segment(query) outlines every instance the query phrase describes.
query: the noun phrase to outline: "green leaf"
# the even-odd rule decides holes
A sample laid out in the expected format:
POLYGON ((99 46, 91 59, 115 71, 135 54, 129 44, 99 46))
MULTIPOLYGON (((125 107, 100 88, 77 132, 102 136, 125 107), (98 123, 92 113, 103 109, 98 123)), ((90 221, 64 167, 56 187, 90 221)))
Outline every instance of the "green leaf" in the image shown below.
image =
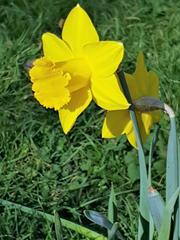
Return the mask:
POLYGON ((169 135, 168 144, 167 156, 166 175, 166 201, 168 201, 174 193, 176 191, 178 184, 178 155, 177 144, 176 127, 175 118, 170 118, 170 122, 171 126, 169 135))
POLYGON ((109 221, 113 223, 116 222, 117 218, 117 205, 114 189, 113 184, 111 185, 111 189, 108 205, 108 217, 109 221))
MULTIPOLYGON (((174 208, 175 204, 180 193, 180 187, 179 187, 172 196, 169 200, 164 210, 162 223, 161 226, 159 235, 158 240, 169 240, 169 239, 171 228, 172 215, 174 208)), ((177 240, 179 238, 175 239, 177 240)))
POLYGON ((166 166, 164 165, 166 165, 165 160, 156 160, 158 161, 154 162, 153 166, 154 168, 158 173, 160 175, 164 174, 166 166))
POLYGON ((58 214, 55 210, 54 214, 55 226, 56 239, 59 240, 63 240, 62 227, 60 219, 58 214))
MULTIPOLYGON (((115 223, 117 219, 117 205, 114 189, 113 184, 111 184, 111 189, 108 205, 108 217, 109 221, 112 221, 110 222, 115 223)), ((108 230, 108 240, 111 239, 111 240, 115 240, 116 232, 117 232, 118 224, 113 224, 112 228, 110 229, 112 230, 108 230)))
POLYGON ((130 179, 133 184, 137 179, 138 181, 140 177, 139 170, 139 165, 136 155, 136 151, 131 151, 127 153, 125 157, 125 162, 127 166, 128 176, 130 179))
MULTIPOLYGON (((178 140, 178 168, 179 176, 178 174, 179 179, 179 183, 178 181, 180 187, 180 143, 178 140)), ((179 236, 178 234, 180 240, 180 197, 179 195, 178 207, 179 207, 178 211, 178 215, 177 216, 179 220, 178 232, 179 236)))
POLYGON ((133 183, 139 179, 139 166, 136 166, 138 165, 134 162, 135 163, 130 163, 127 168, 128 174, 129 177, 132 183, 133 183))
POLYGON ((162 222, 163 215, 165 207, 164 201, 163 200, 161 196, 156 190, 151 187, 150 189, 149 187, 148 197, 150 209, 150 212, 155 226, 158 232, 160 231, 160 229, 162 222))
POLYGON ((151 214, 150 215, 150 220, 149 233, 149 240, 153 240, 154 232, 154 224, 151 214))
MULTIPOLYGON (((111 230, 108 231, 108 240, 115 240, 116 235, 118 228, 118 223, 116 223, 118 222, 114 223, 111 229, 111 230)), ((120 239, 122 239, 121 237, 120 239)))
MULTIPOLYGON (((178 146, 177 142, 176 125, 175 117, 171 117, 170 115, 170 130, 168 142, 167 158, 166 169, 166 201, 170 201, 169 200, 179 186, 180 168, 178 160, 178 146)), ((180 238, 180 231, 179 227, 180 223, 180 215, 179 202, 178 202, 175 210, 174 229, 173 240, 180 238)))
MULTIPOLYGON (((115 230, 112 230, 113 226, 112 222, 109 221, 105 216, 98 212, 91 210, 85 210, 84 213, 87 218, 91 221, 98 225, 107 229, 108 230, 113 231, 115 230)), ((118 229, 117 229, 115 233, 115 234, 118 238, 119 239, 124 240, 123 236, 122 235, 118 229)))
POLYGON ((91 221, 98 225, 107 229, 111 229, 113 225, 113 223, 108 220, 107 217, 106 217, 102 214, 96 211, 90 210, 85 210, 84 213, 87 218, 91 221))

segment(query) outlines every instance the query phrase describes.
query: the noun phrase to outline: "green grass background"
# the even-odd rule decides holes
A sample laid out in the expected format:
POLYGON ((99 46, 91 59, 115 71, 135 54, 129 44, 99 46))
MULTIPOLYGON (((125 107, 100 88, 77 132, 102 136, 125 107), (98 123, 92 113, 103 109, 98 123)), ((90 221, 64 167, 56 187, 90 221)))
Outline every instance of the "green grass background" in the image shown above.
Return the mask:
MULTIPOLYGON (((123 65, 126 72, 132 72, 137 54, 140 50, 144 51, 148 68, 156 71, 160 79, 160 95, 163 100, 171 105, 177 114, 178 131, 180 118, 179 109, 180 92, 179 88, 180 68, 180 0, 128 0, 124 1, 116 0, 84 0, 80 1, 68 0, 56 0, 52 1, 46 0, 0 0, 0 198, 52 214, 55 209, 60 216, 85 225, 91 224, 83 217, 83 209, 94 209, 106 214, 108 197, 111 185, 113 181, 117 195, 120 226, 127 240, 135 239, 137 232, 137 206, 139 185, 138 181, 138 169, 137 154, 128 143, 124 137, 112 140, 101 140, 101 128, 104 114, 102 110, 93 104, 80 116, 74 128, 66 137, 63 133, 56 112, 44 109, 33 97, 31 86, 25 66, 27 61, 41 55, 41 34, 48 31, 60 34, 58 23, 61 18, 65 18, 70 10, 78 2, 84 7, 91 17, 100 35, 102 40, 122 40, 125 46, 126 52, 123 65)), ((54 225, 41 218, 23 213, 19 211, 0 206, 0 240, 13 239, 23 240, 28 239, 56 239, 54 225)), ((153 165, 153 185, 160 190, 163 190, 166 149, 169 126, 167 117, 162 113, 161 128, 153 165)), ((64 239, 84 239, 83 237, 64 229, 64 239)), ((144 147, 148 151, 149 143, 144 147)))

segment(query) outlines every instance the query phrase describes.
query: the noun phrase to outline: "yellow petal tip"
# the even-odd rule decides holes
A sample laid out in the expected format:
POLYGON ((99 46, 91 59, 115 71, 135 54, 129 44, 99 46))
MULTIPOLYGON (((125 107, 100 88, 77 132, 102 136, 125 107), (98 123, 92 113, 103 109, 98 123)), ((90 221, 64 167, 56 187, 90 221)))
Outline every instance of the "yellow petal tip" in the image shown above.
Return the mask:
POLYGON ((67 130, 63 129, 65 135, 67 135, 69 131, 70 130, 67 130))
POLYGON ((46 37, 51 35, 51 33, 49 32, 45 32, 47 33, 43 33, 42 35, 42 39, 43 41, 46 37))
POLYGON ((121 41, 117 41, 118 44, 122 46, 124 46, 122 42, 121 41))

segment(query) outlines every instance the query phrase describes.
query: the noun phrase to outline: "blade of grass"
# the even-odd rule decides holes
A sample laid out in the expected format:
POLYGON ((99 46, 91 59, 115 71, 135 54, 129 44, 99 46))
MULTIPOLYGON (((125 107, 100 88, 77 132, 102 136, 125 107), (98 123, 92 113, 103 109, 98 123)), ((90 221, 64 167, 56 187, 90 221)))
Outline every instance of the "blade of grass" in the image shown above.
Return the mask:
MULTIPOLYGON (((111 185, 111 189, 108 205, 108 217, 109 221, 112 221, 110 222, 115 223, 117 219, 117 205, 114 189, 113 184, 111 185)), ((113 232, 114 230, 115 232, 114 227, 115 229, 114 224, 111 230, 108 230, 108 239, 110 239, 115 240, 115 235, 114 237, 115 233, 113 236, 113 232)), ((117 224, 116 228, 118 226, 117 224)))
POLYGON ((60 219, 58 214, 55 210, 54 214, 55 228, 56 236, 57 240, 63 240, 62 227, 60 219))
POLYGON ((115 223, 117 219, 117 205, 114 189, 113 184, 111 185, 111 189, 108 205, 108 219, 113 223, 115 223))
MULTIPOLYGON (((138 239, 141 240, 145 239, 146 240, 149 236, 149 228, 148 224, 149 220, 148 199, 147 191, 148 189, 148 182, 147 171, 146 167, 145 158, 142 141, 138 124, 135 111, 132 105, 129 110, 131 119, 132 120, 138 148, 138 153, 140 169, 140 199, 139 208, 140 214, 141 216, 139 220, 138 235, 138 239)), ((132 103, 132 101, 123 71, 120 71, 119 74, 120 82, 125 95, 129 103, 132 103)))
MULTIPOLYGON (((102 240, 106 240, 108 239, 104 236, 98 233, 80 225, 67 220, 62 218, 60 218, 60 219, 62 226, 81 234, 90 239, 102 240)), ((22 205, 11 202, 6 200, 0 199, 0 204, 6 207, 13 208, 11 209, 16 209, 31 215, 35 215, 44 218, 50 222, 55 223, 55 218, 53 215, 45 213, 41 211, 36 210, 22 205)))
POLYGON ((108 236, 108 240, 113 240, 117 239, 116 236, 116 234, 118 230, 118 223, 116 223, 118 222, 114 223, 111 229, 110 231, 109 229, 108 236))

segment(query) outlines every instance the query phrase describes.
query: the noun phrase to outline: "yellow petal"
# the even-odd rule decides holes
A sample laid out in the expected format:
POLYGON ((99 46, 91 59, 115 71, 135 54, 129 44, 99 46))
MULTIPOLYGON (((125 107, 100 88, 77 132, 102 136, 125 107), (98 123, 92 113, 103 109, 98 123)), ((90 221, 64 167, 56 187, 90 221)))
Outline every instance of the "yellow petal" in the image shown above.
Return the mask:
POLYGON ((140 91, 138 91, 138 83, 134 77, 133 75, 125 73, 125 76, 127 84, 129 89, 130 95, 132 99, 132 100, 139 99, 141 96, 142 98, 142 95, 140 91))
POLYGON ((147 69, 144 62, 144 56, 142 52, 140 52, 137 58, 136 69, 133 75, 135 79, 136 83, 136 88, 139 93, 140 97, 144 96, 148 96, 149 92, 149 86, 147 86, 148 80, 148 74, 147 69))
POLYGON ((97 33, 89 17, 85 11, 79 6, 81 5, 78 5, 72 9, 67 18, 65 21, 62 33, 62 36, 63 40, 67 42, 70 47, 73 51, 74 54, 78 55, 81 51, 83 46, 89 43, 100 41, 97 33))
POLYGON ((149 96, 153 96, 159 98, 159 81, 158 77, 155 72, 151 71, 149 71, 148 74, 148 86, 149 96))
POLYGON ((156 74, 152 71, 150 71, 148 72, 144 62, 144 57, 142 52, 140 52, 137 58, 136 69, 134 73, 134 74, 131 75, 126 73, 125 75, 129 89, 132 99, 133 100, 138 99, 144 96, 149 96, 153 97, 153 96, 158 98, 159 94, 158 95, 159 89, 159 80, 156 74))
POLYGON ((116 111, 108 111, 106 114, 106 116, 103 124, 102 133, 102 137, 105 138, 112 138, 117 137, 126 132, 130 132, 132 128, 132 123, 130 119, 129 111, 125 110, 118 110, 116 111))
POLYGON ((70 73, 71 77, 71 79, 68 86, 68 90, 69 88, 70 92, 73 92, 78 90, 81 88, 83 88, 89 84, 90 78, 91 73, 89 68, 85 60, 83 59, 75 59, 68 61, 62 64, 61 63, 61 68, 62 68, 64 72, 66 72, 70 73))
MULTIPOLYGON (((154 112, 138 113, 136 111, 137 122, 138 120, 138 124, 140 131, 143 144, 144 143, 145 143, 147 139, 149 134, 150 134, 151 126, 152 128, 153 123, 158 122, 160 119, 160 111, 152 111, 154 112)), ((132 129, 127 135, 128 140, 133 147, 137 148, 136 140, 135 135, 133 128, 132 129)))
POLYGON ((121 88, 120 88, 118 80, 115 74, 105 78, 97 77, 92 77, 91 80, 91 87, 93 95, 94 100, 96 101, 97 105, 107 110, 113 110, 128 109, 129 107, 129 105, 125 97, 122 92, 121 88))
POLYGON ((133 147, 137 149, 136 139, 135 134, 133 128, 132 129, 127 135, 126 133, 126 135, 129 142, 133 147))
POLYGON ((83 52, 92 70, 93 75, 104 77, 114 74, 122 60, 124 52, 124 48, 122 43, 121 42, 109 41, 102 41, 100 42, 94 43, 86 45, 83 49, 83 52))
POLYGON ((141 115, 142 123, 143 123, 146 134, 149 135, 150 131, 151 128, 153 123, 153 119, 151 113, 149 112, 143 112, 145 113, 141 113, 141 115))
POLYGON ((66 43, 55 35, 50 33, 44 33, 42 37, 43 46, 43 50, 45 57, 49 59, 54 62, 59 62, 66 61, 73 58, 73 55, 70 49, 66 43))
POLYGON ((44 61, 44 66, 43 63, 43 59, 41 59, 37 61, 36 60, 33 67, 30 72, 30 75, 33 83, 32 88, 33 89, 35 98, 40 102, 40 104, 47 108, 53 108, 57 110, 70 101, 70 93, 67 87, 68 84, 71 78, 70 74, 68 73, 64 73, 58 68, 54 65, 46 62, 45 58, 44 61))
POLYGON ((160 111, 156 110, 158 111, 147 112, 141 113, 141 119, 144 126, 145 131, 148 136, 150 133, 151 127, 152 127, 154 123, 156 123, 160 121, 160 111))
POLYGON ((77 118, 87 107, 91 101, 92 99, 91 91, 87 88, 84 88, 71 94, 71 101, 65 106, 61 109, 59 111, 59 116, 60 120, 64 133, 68 133, 74 124, 77 118))

